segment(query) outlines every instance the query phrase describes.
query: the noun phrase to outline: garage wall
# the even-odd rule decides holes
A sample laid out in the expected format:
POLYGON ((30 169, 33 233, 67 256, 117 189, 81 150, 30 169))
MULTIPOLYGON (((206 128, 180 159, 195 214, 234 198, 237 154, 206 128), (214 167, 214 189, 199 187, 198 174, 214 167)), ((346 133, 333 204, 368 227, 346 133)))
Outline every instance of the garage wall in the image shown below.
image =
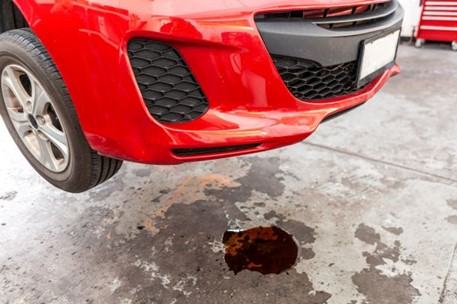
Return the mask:
POLYGON ((419 5, 423 2, 420 0, 399 0, 405 11, 405 15, 401 36, 404 37, 411 37, 414 30, 417 26, 419 22, 421 10, 421 6, 419 5))

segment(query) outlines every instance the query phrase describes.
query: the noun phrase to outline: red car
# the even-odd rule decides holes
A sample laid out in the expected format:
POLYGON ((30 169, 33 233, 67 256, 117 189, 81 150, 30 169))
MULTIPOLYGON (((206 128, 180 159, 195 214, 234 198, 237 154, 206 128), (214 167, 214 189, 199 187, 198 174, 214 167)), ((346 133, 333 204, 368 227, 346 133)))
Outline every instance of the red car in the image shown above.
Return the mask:
POLYGON ((363 103, 374 95, 390 77, 400 72, 395 60, 403 12, 397 0, 243 0, 237 1, 215 0, 174 1, 163 0, 2 0, 0 11, 0 72, 1 81, 0 110, 7 128, 27 160, 49 182, 66 191, 79 192, 87 190, 108 179, 116 173, 124 160, 153 164, 173 164, 239 155, 267 150, 299 142, 308 137, 321 122, 363 103))

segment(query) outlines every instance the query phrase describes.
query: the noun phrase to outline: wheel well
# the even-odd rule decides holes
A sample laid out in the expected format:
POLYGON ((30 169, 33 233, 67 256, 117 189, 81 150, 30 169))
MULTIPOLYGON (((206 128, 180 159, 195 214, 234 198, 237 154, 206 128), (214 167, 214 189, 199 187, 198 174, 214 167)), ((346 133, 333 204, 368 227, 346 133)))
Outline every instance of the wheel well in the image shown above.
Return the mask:
POLYGON ((2 33, 9 30, 21 28, 28 27, 28 25, 24 17, 21 12, 12 0, 1 0, 0 9, 0 33, 2 33))

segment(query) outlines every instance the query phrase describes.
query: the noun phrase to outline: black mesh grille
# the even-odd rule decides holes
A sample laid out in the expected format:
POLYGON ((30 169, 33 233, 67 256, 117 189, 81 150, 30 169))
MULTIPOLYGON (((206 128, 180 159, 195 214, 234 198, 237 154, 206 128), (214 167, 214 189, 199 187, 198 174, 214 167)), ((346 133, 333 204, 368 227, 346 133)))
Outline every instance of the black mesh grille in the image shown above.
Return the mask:
POLYGON ((150 113, 157 120, 164 123, 174 123, 187 122, 195 119, 203 115, 208 110, 208 102, 195 78, 184 60, 178 52, 171 46, 145 39, 132 39, 128 45, 128 53, 135 77, 143 98, 150 113))
POLYGON ((342 96, 355 92, 363 88, 357 88, 357 61, 350 62, 332 66, 322 67, 314 63, 302 59, 273 55, 272 58, 284 82, 291 93, 297 98, 301 100, 319 100, 342 96))

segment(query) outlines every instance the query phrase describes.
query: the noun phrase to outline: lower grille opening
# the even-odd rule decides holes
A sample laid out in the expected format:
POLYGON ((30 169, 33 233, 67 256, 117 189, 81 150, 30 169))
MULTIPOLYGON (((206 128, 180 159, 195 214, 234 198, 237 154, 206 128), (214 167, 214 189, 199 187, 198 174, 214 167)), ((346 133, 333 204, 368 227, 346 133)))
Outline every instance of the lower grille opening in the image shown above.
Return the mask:
POLYGON ((203 115, 208 109, 209 105, 207 99, 198 83, 184 60, 177 50, 168 45, 147 39, 135 38, 130 41, 128 45, 128 54, 133 71, 144 101, 151 115, 160 122, 165 123, 181 123, 191 121, 196 119, 203 115))
POLYGON ((259 142, 256 144, 250 144, 230 146, 212 147, 199 148, 177 149, 172 149, 172 151, 175 155, 180 156, 193 156, 209 154, 218 153, 230 152, 242 150, 251 149, 260 146, 259 142))
POLYGON ((357 92, 365 87, 357 87, 357 74, 358 62, 354 61, 326 67, 322 67, 316 63, 302 59, 284 56, 272 55, 272 58, 280 75, 290 92, 297 98, 301 100, 320 100, 343 96, 349 94, 357 92))

